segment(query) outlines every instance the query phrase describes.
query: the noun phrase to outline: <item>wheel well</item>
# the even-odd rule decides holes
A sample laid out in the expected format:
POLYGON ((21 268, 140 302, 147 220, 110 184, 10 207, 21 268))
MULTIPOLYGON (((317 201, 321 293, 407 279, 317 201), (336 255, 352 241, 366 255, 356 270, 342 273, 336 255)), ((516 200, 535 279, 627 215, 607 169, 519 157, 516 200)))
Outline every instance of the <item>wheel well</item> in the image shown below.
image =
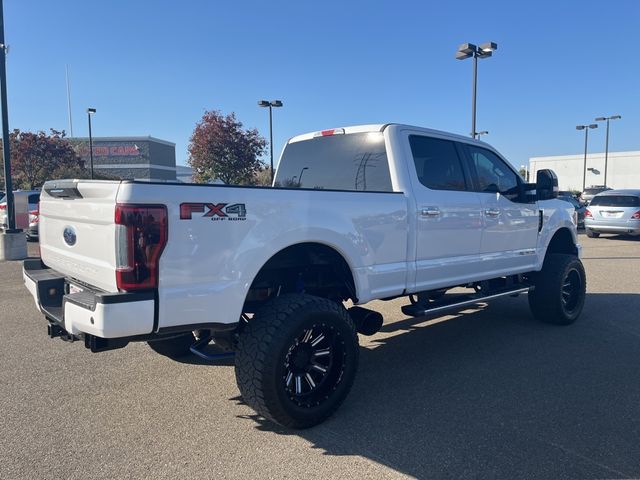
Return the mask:
POLYGON ((279 252, 269 259, 257 274, 248 292, 243 311, 249 313, 255 311, 257 307, 265 301, 285 293, 307 293, 341 302, 348 299, 357 300, 354 279, 350 268, 341 254, 329 246, 317 243, 302 243, 287 247, 279 252))
POLYGON ((553 236, 547 248, 546 254, 551 254, 560 253, 577 255, 578 251, 573 239, 571 232, 566 228, 561 228, 553 236))

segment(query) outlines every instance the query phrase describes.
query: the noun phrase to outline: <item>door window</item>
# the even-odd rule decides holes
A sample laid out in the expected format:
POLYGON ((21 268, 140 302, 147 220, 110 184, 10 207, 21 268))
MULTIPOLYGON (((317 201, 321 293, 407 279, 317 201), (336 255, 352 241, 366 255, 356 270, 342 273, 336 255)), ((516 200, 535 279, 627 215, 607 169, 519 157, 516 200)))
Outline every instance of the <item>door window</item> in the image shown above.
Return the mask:
POLYGON ((519 183, 517 174, 500 158, 495 154, 489 150, 469 145, 467 147, 476 173, 475 180, 475 190, 482 192, 498 192, 511 200, 517 200, 519 193, 519 183))
POLYGON ((409 139, 417 176, 421 184, 431 189, 438 190, 466 190, 467 188, 461 160, 458 155, 455 144, 451 141, 423 136, 411 135, 409 139))

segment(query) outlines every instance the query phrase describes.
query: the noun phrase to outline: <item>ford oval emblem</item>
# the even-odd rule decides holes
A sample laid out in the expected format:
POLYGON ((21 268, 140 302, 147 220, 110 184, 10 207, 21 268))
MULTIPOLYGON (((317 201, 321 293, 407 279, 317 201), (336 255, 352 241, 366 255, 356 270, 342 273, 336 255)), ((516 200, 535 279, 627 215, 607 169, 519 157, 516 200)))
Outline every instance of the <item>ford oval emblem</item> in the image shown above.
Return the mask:
POLYGON ((76 234, 74 227, 68 226, 64 228, 63 235, 64 241, 67 245, 71 246, 75 245, 77 237, 76 234))

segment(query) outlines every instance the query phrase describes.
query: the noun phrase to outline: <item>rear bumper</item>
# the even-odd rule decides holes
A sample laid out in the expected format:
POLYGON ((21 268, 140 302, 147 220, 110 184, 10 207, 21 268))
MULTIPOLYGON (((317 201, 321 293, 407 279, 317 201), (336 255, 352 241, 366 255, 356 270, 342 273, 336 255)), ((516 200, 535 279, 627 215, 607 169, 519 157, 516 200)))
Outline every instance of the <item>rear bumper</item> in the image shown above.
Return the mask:
POLYGON ((39 229, 37 225, 33 226, 30 226, 25 232, 26 235, 31 238, 38 238, 39 236, 39 229))
POLYGON ((154 328, 155 308, 155 292, 125 293, 110 293, 85 290, 78 293, 68 293, 68 282, 62 274, 43 265, 39 259, 29 259, 24 262, 23 275, 25 285, 33 297, 37 307, 56 328, 57 336, 67 336, 71 339, 82 339, 85 335, 107 339, 123 338, 151 334, 154 328))
POLYGON ((585 228, 602 233, 612 233, 625 234, 640 235, 640 221, 637 220, 625 222, 604 222, 589 220, 585 220, 585 228))

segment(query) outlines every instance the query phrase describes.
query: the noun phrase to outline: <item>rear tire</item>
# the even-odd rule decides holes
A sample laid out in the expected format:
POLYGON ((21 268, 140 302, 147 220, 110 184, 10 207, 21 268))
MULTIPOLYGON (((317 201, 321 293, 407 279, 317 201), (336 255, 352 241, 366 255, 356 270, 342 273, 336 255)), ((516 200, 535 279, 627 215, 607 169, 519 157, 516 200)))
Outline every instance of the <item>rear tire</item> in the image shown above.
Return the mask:
POLYGON ((156 340, 147 342, 150 348, 155 351, 155 352, 170 358, 180 358, 190 354, 190 348, 196 341, 196 340, 192 332, 182 335, 163 340, 156 340))
POLYGON ((542 322, 559 325, 570 325, 579 317, 584 305, 586 293, 586 277, 583 265, 577 256, 565 254, 548 254, 544 262, 543 268, 536 276, 534 284, 535 289, 528 293, 530 308, 535 318, 542 322))
POLYGON ((359 351, 355 327, 348 313, 342 305, 326 299, 303 294, 290 294, 278 297, 266 304, 248 323, 240 336, 235 359, 237 384, 245 402, 259 414, 267 419, 286 427, 299 429, 311 427, 320 423, 330 416, 341 404, 350 390, 357 370, 359 351))
POLYGON ((587 228, 586 231, 586 233, 587 237, 592 238, 598 238, 600 235, 600 233, 587 228))

